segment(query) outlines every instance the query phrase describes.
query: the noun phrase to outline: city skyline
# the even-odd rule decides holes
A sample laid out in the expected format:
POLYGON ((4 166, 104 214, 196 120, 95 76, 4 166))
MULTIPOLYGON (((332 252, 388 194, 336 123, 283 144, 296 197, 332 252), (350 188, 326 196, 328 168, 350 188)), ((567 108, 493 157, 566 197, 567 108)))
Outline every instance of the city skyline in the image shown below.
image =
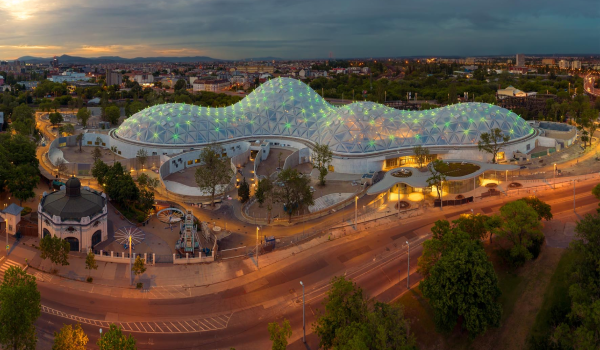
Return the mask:
POLYGON ((61 0, 48 4, 38 0, 0 0, 0 21, 6 33, 0 44, 0 59, 12 60, 22 56, 48 57, 65 54, 84 57, 119 56, 128 58, 154 56, 205 56, 227 60, 271 56, 287 59, 309 59, 326 58, 331 54, 337 58, 372 57, 508 55, 521 52, 528 54, 593 54, 598 52, 598 37, 600 12, 591 1, 577 0, 567 7, 558 2, 546 2, 542 9, 532 4, 508 3, 500 8, 491 4, 467 1, 449 4, 432 0, 411 4, 389 4, 379 1, 367 4, 355 1, 308 2, 298 3, 267 1, 247 3, 233 0, 221 1, 154 1, 150 4, 138 0, 71 3, 61 0), (518 15, 510 9, 519 6, 518 15))

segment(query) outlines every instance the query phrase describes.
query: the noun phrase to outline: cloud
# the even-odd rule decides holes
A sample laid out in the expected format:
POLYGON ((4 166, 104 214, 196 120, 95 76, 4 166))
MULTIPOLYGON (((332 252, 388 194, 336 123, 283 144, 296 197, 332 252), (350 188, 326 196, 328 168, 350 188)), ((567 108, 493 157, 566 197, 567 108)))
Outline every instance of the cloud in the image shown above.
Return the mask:
POLYGON ((23 0, 36 6, 6 6, 16 0, 0 0, 0 17, 0 25, 5 32, 0 40, 0 44, 7 45, 2 54, 17 56, 31 53, 46 45, 56 50, 87 56, 111 54, 124 56, 201 55, 231 59, 258 56, 274 56, 296 58, 326 57, 331 50, 336 57, 360 57, 426 55, 458 55, 573 52, 598 51, 597 41, 600 30, 600 8, 595 0, 571 0, 568 5, 558 0, 545 0, 542 7, 538 2, 506 0, 500 6, 497 2, 464 0, 423 0, 410 2, 381 0, 364 1, 352 0, 252 0, 82 0, 78 1, 54 0, 51 4, 40 0, 23 0), (19 13, 15 8, 36 8, 25 15, 19 13), (32 48, 22 45, 26 41, 32 48))

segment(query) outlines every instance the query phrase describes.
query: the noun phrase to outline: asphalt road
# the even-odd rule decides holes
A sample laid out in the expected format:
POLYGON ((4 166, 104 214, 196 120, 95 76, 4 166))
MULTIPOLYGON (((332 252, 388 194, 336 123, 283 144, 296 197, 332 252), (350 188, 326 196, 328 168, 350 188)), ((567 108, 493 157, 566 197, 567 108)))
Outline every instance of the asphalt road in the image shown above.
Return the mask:
MULTIPOLYGON (((397 226, 378 229, 333 241, 312 251, 305 251, 289 258, 292 262, 283 267, 274 264, 251 274, 257 274, 255 281, 245 285, 197 297, 168 300, 132 299, 78 292, 68 289, 58 289, 53 285, 41 282, 39 286, 42 296, 42 304, 82 318, 84 329, 94 345, 102 323, 86 324, 86 319, 120 322, 125 329, 132 329, 141 349, 246 349, 269 349, 267 323, 288 318, 294 330, 289 349, 318 349, 318 339, 310 330, 328 288, 328 283, 332 277, 344 274, 358 283, 370 297, 387 302, 393 300, 406 290, 407 258, 405 240, 411 242, 411 284, 417 283, 416 262, 421 253, 420 242, 427 238, 427 232, 435 219, 453 220, 461 213, 470 212, 470 208, 488 214, 496 212, 503 203, 479 202, 474 205, 454 208, 453 212, 445 210, 434 217, 422 217, 410 219, 397 226), (307 347, 302 342, 301 280, 306 286, 307 347), (204 326, 205 331, 193 331, 194 321, 204 326), (207 324, 217 324, 217 318, 223 327, 211 330, 207 324), (151 331, 157 324, 161 331, 151 331), (183 332, 186 323, 190 332, 183 332), (161 328, 167 328, 172 332, 166 332, 161 328), (140 326, 147 331, 142 333, 140 326)), ((64 324, 75 321, 43 312, 37 323, 40 340, 39 349, 47 348, 51 340, 50 334, 64 324)), ((569 213, 573 207, 571 187, 540 195, 540 199, 552 203, 553 214, 569 213)), ((580 215, 586 212, 595 212, 598 200, 591 195, 592 182, 578 186, 576 204, 580 215)))

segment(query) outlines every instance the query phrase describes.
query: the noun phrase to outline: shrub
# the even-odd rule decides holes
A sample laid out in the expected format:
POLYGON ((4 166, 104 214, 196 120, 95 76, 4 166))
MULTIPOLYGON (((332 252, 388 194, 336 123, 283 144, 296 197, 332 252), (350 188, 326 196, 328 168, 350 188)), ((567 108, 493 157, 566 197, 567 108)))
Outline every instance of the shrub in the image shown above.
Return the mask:
POLYGON ((138 282, 136 285, 137 290, 138 289, 142 289, 143 285, 143 284, 142 282, 138 282))
POLYGON ((21 212, 21 216, 24 216, 32 212, 32 208, 27 206, 23 208, 21 212))
POLYGON ((545 240, 545 236, 538 236, 532 238, 532 242, 530 246, 529 245, 528 250, 532 255, 532 259, 537 259, 541 251, 542 246, 545 240))
POLYGON ((92 277, 87 277, 86 281, 89 283, 92 283, 93 279, 92 277))

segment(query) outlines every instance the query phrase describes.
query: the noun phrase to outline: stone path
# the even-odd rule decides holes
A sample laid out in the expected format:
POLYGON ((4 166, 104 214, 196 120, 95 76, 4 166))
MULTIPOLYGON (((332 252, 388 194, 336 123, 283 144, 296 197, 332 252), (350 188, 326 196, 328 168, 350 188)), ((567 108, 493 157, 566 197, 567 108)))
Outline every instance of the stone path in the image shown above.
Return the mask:
POLYGON ((355 193, 332 193, 318 198, 314 200, 314 205, 310 206, 309 210, 311 213, 330 207, 351 197, 355 193))

